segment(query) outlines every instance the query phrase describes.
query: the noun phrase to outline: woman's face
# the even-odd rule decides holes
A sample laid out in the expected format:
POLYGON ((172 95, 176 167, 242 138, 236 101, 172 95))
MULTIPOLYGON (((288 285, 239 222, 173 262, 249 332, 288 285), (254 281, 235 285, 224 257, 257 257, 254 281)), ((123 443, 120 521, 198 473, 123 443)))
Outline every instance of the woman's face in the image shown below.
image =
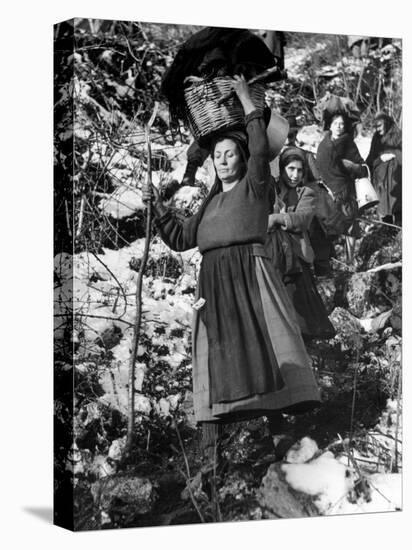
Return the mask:
POLYGON ((240 178, 240 175, 243 161, 236 143, 230 139, 224 139, 216 144, 213 156, 214 165, 219 179, 224 183, 232 183, 240 178))
POLYGON ((339 137, 344 134, 345 130, 345 122, 342 116, 336 116, 332 121, 330 127, 331 134, 333 139, 335 139, 339 137))
POLYGON ((383 136, 385 133, 386 128, 385 127, 385 121, 381 119, 380 119, 376 122, 375 127, 376 131, 378 135, 383 136))
POLYGON ((304 173, 303 165, 302 161, 298 160, 293 160, 285 166, 283 173, 283 180, 289 187, 294 188, 302 182, 304 173))

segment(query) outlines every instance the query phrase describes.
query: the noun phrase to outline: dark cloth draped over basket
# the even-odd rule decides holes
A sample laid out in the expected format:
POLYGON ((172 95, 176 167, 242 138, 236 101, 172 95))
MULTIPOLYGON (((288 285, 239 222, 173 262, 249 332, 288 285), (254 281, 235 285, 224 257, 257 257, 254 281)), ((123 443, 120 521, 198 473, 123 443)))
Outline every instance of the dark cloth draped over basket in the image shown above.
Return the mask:
POLYGON ((376 133, 373 136, 369 154, 366 160, 371 172, 372 181, 379 196, 380 201, 379 206, 379 213, 382 217, 393 216, 398 224, 401 220, 402 200, 402 137, 401 132, 391 117, 382 114, 379 118, 384 120, 387 130, 383 137, 376 133), (395 155, 394 159, 385 162, 381 160, 380 155, 388 153, 395 155))
POLYGON ((360 112, 355 103, 347 97, 341 97, 327 92, 325 96, 319 100, 314 109, 314 113, 317 119, 322 123, 323 121, 324 129, 329 129, 331 121, 334 115, 341 114, 345 116, 353 129, 356 123, 360 121, 360 112))
MULTIPOLYGON (((166 72, 162 82, 161 91, 168 99, 172 121, 176 123, 177 119, 185 120, 186 116, 184 92, 184 79, 189 76, 195 76, 210 80, 210 79, 221 76, 232 76, 236 74, 243 74, 247 80, 274 66, 276 62, 275 57, 260 37, 245 29, 222 28, 206 27, 189 38, 179 50, 172 64, 166 72)), ((283 78, 283 73, 279 68, 279 72, 272 73, 267 80, 274 81, 283 78)))

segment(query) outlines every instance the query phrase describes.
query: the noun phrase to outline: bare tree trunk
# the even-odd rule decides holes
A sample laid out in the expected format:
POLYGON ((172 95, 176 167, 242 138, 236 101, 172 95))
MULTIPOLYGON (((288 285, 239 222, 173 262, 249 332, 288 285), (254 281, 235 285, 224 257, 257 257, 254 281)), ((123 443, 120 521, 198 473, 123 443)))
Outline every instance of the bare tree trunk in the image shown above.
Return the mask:
POLYGON ((343 57, 340 42, 339 36, 337 34, 336 36, 336 40, 338 52, 342 67, 341 72, 344 83, 345 89, 345 93, 347 97, 350 97, 350 92, 349 87, 344 68, 343 57))

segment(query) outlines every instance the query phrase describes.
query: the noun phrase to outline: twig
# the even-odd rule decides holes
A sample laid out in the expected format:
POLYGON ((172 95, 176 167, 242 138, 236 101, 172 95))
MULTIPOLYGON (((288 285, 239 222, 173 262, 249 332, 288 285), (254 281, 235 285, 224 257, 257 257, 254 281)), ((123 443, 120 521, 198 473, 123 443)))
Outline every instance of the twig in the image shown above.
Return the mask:
POLYGON ((186 453, 184 447, 180 432, 178 428, 177 423, 175 419, 173 419, 173 421, 174 427, 178 437, 179 445, 180 445, 184 460, 187 474, 187 476, 190 480, 191 474, 189 465, 186 453))
POLYGON ((130 43, 125 33, 124 35, 124 39, 125 39, 128 50, 131 56, 137 63, 141 64, 141 60, 137 58, 134 54, 130 45, 130 43))
POLYGON ((91 253, 94 257, 107 271, 115 281, 117 284, 123 296, 124 302, 124 306, 123 313, 120 315, 122 316, 126 313, 127 307, 127 297, 121 284, 117 278, 107 265, 94 253, 96 252, 91 251, 91 253))
MULTIPOLYGON (((184 447, 182 439, 177 424, 176 420, 174 418, 173 422, 178 438, 179 444, 181 449, 185 464, 186 470, 186 483, 190 498, 196 511, 197 512, 202 523, 205 523, 205 520, 202 514, 194 496, 190 483, 191 476, 190 469, 186 453, 184 447)), ((183 471, 180 472, 184 475, 183 471)))
POLYGON ((356 272, 356 270, 353 266, 349 266, 349 265, 341 261, 336 259, 337 258, 331 258, 332 261, 338 264, 343 266, 344 267, 348 270, 354 273, 356 272))
MULTIPOLYGON (((131 327, 133 326, 133 324, 120 318, 105 316, 91 314, 83 313, 82 313, 78 315, 80 315, 83 317, 95 318, 99 319, 103 319, 116 321, 124 323, 131 327)), ((65 314, 55 314, 54 317, 70 317, 72 316, 67 313, 63 313, 65 314)))
POLYGON ((387 270, 394 269, 402 267, 402 263, 403 262, 399 261, 397 262, 389 263, 378 266, 370 269, 365 272, 369 273, 374 273, 387 269, 387 270))
MULTIPOLYGON (((361 457, 357 457, 356 460, 359 461, 364 462, 378 466, 380 465, 380 462, 361 457)), ((348 456, 347 454, 348 458, 351 458, 348 456)))
POLYGON ((356 352, 357 354, 354 372, 354 376, 353 389, 351 409, 350 429, 349 440, 349 447, 350 447, 353 437, 353 427, 355 412, 356 399, 357 381, 357 376, 359 364, 359 349, 358 347, 356 352))
POLYGON ((368 435, 377 439, 373 436, 377 435, 385 437, 394 440, 392 441, 397 441, 402 444, 402 440, 397 437, 396 438, 393 436, 389 434, 386 434, 379 430, 376 430, 376 432, 369 432, 368 435))
POLYGON ((381 492, 373 483, 369 481, 371 487, 381 495, 388 503, 394 505, 396 509, 397 508, 394 502, 392 501, 381 492))
POLYGON ((70 217, 69 213, 67 200, 65 199, 64 203, 65 205, 65 210, 66 222, 69 236, 72 237, 72 232, 70 224, 70 217))
POLYGON ((358 81, 355 96, 354 103, 357 104, 361 88, 362 80, 363 80, 363 76, 365 69, 366 64, 365 60, 362 59, 362 65, 361 70, 358 81))
POLYGON ((396 421, 395 436, 395 465, 393 470, 394 472, 398 472, 398 457, 399 453, 398 446, 398 434, 399 430, 400 410, 401 387, 402 378, 400 373, 398 373, 398 380, 397 403, 396 421))
MULTIPOLYGON (((129 367, 128 396, 128 419, 127 436, 125 450, 126 455, 130 452, 133 442, 135 419, 134 411, 135 407, 135 381, 136 361, 140 331, 142 308, 142 289, 143 275, 147 263, 150 243, 151 229, 151 220, 152 214, 150 200, 147 207, 147 215, 145 245, 141 263, 136 284, 136 316, 129 367)), ((148 159, 147 181, 150 189, 152 184, 151 149, 150 136, 150 129, 154 122, 158 108, 158 102, 155 102, 153 113, 146 127, 146 140, 148 159)))
POLYGON ((336 35, 336 41, 339 55, 342 68, 341 72, 345 87, 346 96, 348 97, 350 96, 348 83, 344 69, 343 57, 342 54, 339 37, 340 36, 336 35))
POLYGON ((342 439, 342 444, 344 449, 347 453, 348 459, 352 464, 359 478, 359 482, 361 486, 361 489, 367 500, 370 501, 370 493, 368 485, 368 482, 366 478, 362 473, 357 462, 354 457, 349 445, 342 439))
POLYGON ((371 220, 367 218, 362 217, 358 217, 356 218, 360 221, 362 221, 365 223, 372 224, 376 224, 390 227, 402 230, 402 227, 397 225, 388 223, 389 222, 385 222, 378 220, 371 220))

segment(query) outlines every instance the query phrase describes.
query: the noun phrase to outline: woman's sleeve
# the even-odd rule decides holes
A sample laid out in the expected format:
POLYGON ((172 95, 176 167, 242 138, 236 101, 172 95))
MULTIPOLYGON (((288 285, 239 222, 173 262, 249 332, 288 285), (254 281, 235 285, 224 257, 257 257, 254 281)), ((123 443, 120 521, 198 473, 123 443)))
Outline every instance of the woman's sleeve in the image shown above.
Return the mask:
POLYGON ((328 171, 327 173, 328 158, 330 155, 328 149, 325 136, 321 141, 318 146, 315 160, 315 164, 319 175, 323 180, 327 180, 328 171))
POLYGON ((345 157, 343 157, 357 164, 365 164, 365 161, 360 154, 360 153, 354 141, 350 140, 347 147, 345 157))
POLYGON ((156 225, 163 241, 173 250, 179 252, 194 248, 197 246, 197 241, 198 213, 188 218, 186 218, 176 212, 168 211, 156 220, 156 225))
POLYGON ((245 118, 246 128, 248 136, 248 145, 250 156, 248 162, 247 176, 249 181, 255 192, 259 196, 263 194, 271 177, 269 162, 269 149, 265 123, 262 110, 257 109, 249 113, 245 118))
POLYGON ((316 163, 315 156, 311 153, 308 152, 306 155, 306 162, 307 166, 306 179, 309 183, 314 181, 318 181, 319 180, 321 176, 316 163))
POLYGON ((287 231, 296 232, 300 232, 307 231, 311 223, 315 212, 316 194, 314 190, 308 187, 303 187, 301 193, 296 209, 292 212, 283 213, 285 219, 284 226, 287 231))
POLYGON ((378 155, 378 139, 376 134, 374 134, 372 138, 370 149, 369 153, 365 161, 371 171, 373 170, 374 162, 378 155))
MULTIPOLYGON (((398 128, 394 128, 391 132, 387 140, 388 150, 387 152, 394 154, 399 164, 402 164, 402 133, 398 128)), ((386 152, 384 149, 382 152, 386 152)))

